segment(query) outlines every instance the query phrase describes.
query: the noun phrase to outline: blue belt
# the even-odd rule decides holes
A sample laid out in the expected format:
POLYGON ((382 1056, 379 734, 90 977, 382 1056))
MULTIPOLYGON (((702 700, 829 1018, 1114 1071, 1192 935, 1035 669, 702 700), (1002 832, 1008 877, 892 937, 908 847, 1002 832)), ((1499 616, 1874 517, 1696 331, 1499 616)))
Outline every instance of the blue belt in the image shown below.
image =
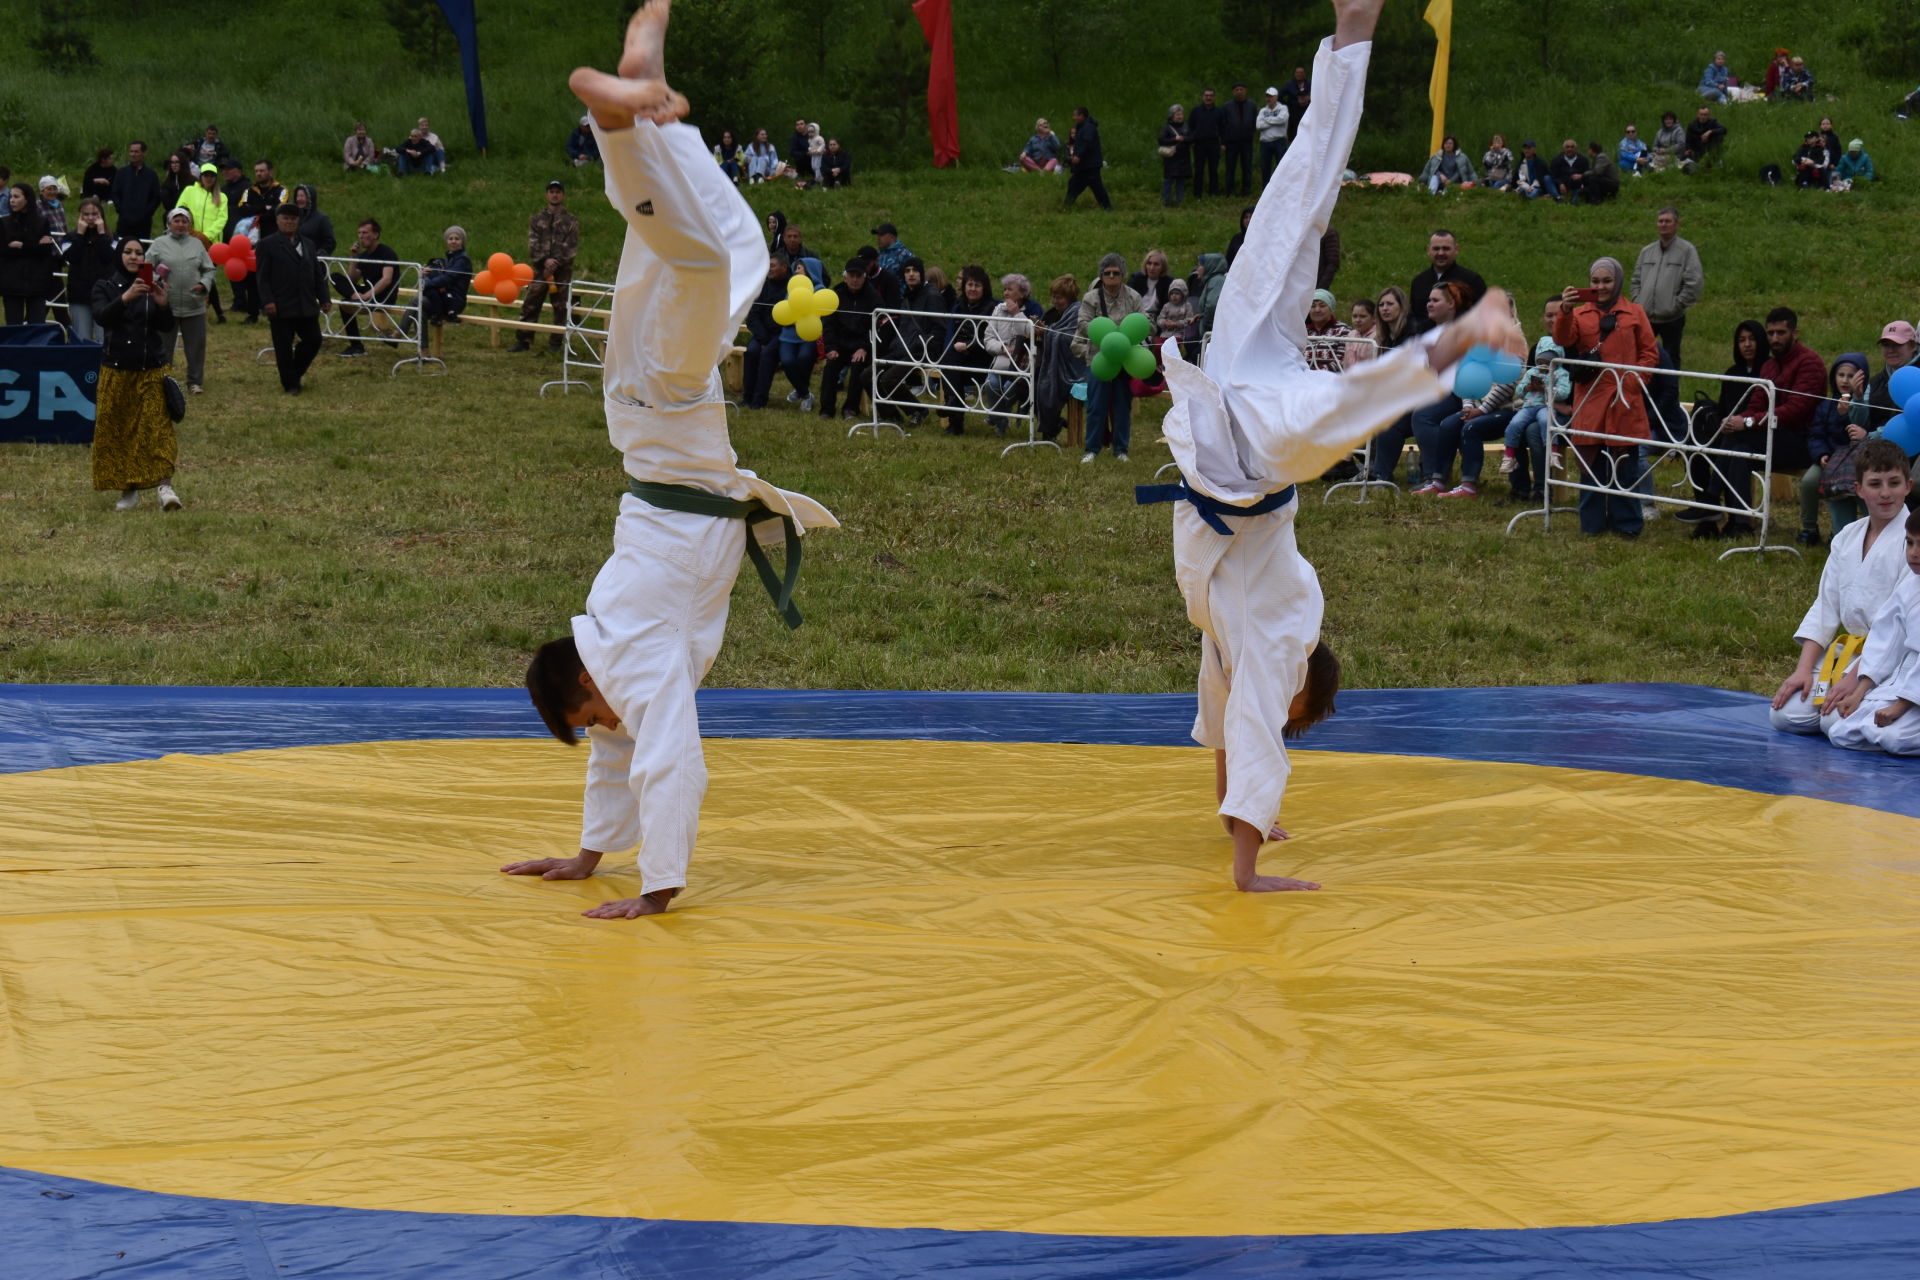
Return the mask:
POLYGON ((1296 489, 1292 484, 1247 506, 1237 506, 1225 503, 1189 488, 1184 479, 1176 484, 1136 486, 1136 505, 1184 501, 1191 503, 1208 526, 1221 535, 1231 536, 1233 532, 1222 517, 1242 517, 1266 514, 1284 506, 1296 497, 1296 489))

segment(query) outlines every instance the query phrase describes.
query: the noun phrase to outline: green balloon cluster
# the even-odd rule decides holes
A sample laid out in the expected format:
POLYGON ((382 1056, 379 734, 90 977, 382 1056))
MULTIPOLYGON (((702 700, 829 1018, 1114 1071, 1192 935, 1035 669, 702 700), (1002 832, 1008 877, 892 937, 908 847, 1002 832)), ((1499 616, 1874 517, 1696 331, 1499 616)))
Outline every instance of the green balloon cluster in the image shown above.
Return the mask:
POLYGON ((1152 377, 1157 367, 1154 352, 1141 344, 1152 332, 1151 321, 1143 314, 1128 315, 1119 325, 1106 317, 1097 317, 1089 324, 1088 337, 1095 350, 1090 366, 1091 377, 1105 381, 1112 380, 1124 371, 1134 378, 1145 379, 1152 377))

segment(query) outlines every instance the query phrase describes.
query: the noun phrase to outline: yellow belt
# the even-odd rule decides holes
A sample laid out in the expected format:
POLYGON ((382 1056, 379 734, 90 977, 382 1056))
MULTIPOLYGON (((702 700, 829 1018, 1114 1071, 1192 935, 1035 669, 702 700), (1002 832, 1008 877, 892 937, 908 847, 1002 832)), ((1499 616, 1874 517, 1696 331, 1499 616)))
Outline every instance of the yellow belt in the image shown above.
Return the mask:
POLYGON ((1864 644, 1864 637, 1842 633, 1835 638, 1828 648, 1819 668, 1813 685, 1811 701, 1816 707, 1823 706, 1826 701, 1829 690, 1846 672, 1860 652, 1864 644))

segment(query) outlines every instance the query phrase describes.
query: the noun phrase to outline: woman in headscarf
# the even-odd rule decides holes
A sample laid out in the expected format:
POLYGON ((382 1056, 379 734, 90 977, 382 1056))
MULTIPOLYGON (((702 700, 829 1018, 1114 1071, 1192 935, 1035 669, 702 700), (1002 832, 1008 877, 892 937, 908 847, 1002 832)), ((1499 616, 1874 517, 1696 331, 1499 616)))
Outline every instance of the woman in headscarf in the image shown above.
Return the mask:
POLYGON ((114 509, 129 512, 137 507, 141 489, 156 488, 162 510, 178 510, 181 504, 170 483, 176 462, 177 442, 163 387, 174 325, 166 279, 149 284, 139 276, 146 254, 137 236, 121 240, 117 269, 94 286, 92 313, 104 335, 103 365, 97 386, 95 432, 91 455, 93 488, 122 492, 114 509))
POLYGON ((1306 360, 1309 368, 1340 372, 1344 370, 1348 358, 1349 344, 1339 340, 1352 336, 1352 329, 1338 320, 1335 310, 1337 302, 1331 291, 1317 288, 1312 294, 1305 327, 1309 338, 1305 351, 1306 360))
MULTIPOLYGON (((1628 539, 1639 536, 1644 524, 1639 495, 1632 490, 1638 478, 1637 447, 1650 437, 1645 401, 1646 388, 1643 376, 1623 370, 1597 370, 1576 365, 1568 369, 1573 379, 1573 411, 1569 428, 1580 465, 1579 483, 1608 489, 1608 493, 1581 491, 1578 514, 1583 535, 1594 536, 1610 531, 1628 539)), ((1617 258, 1603 257, 1591 263, 1588 290, 1566 287, 1552 335, 1574 360, 1651 369, 1658 368, 1658 344, 1644 309, 1620 295, 1625 273, 1617 258), (1594 295, 1592 301, 1583 300, 1582 293, 1594 295)))

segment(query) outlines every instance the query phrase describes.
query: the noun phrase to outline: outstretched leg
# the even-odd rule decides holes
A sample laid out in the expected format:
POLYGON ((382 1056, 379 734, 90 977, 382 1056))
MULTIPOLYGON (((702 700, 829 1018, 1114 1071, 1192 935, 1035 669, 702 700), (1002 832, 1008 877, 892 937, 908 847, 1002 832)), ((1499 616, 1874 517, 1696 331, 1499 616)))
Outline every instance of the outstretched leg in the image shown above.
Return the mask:
POLYGON ((687 100, 665 83, 664 42, 672 0, 651 0, 630 18, 617 77, 587 66, 575 69, 568 83, 603 129, 615 130, 631 127, 637 120, 649 120, 660 125, 682 120, 690 109, 687 100))

